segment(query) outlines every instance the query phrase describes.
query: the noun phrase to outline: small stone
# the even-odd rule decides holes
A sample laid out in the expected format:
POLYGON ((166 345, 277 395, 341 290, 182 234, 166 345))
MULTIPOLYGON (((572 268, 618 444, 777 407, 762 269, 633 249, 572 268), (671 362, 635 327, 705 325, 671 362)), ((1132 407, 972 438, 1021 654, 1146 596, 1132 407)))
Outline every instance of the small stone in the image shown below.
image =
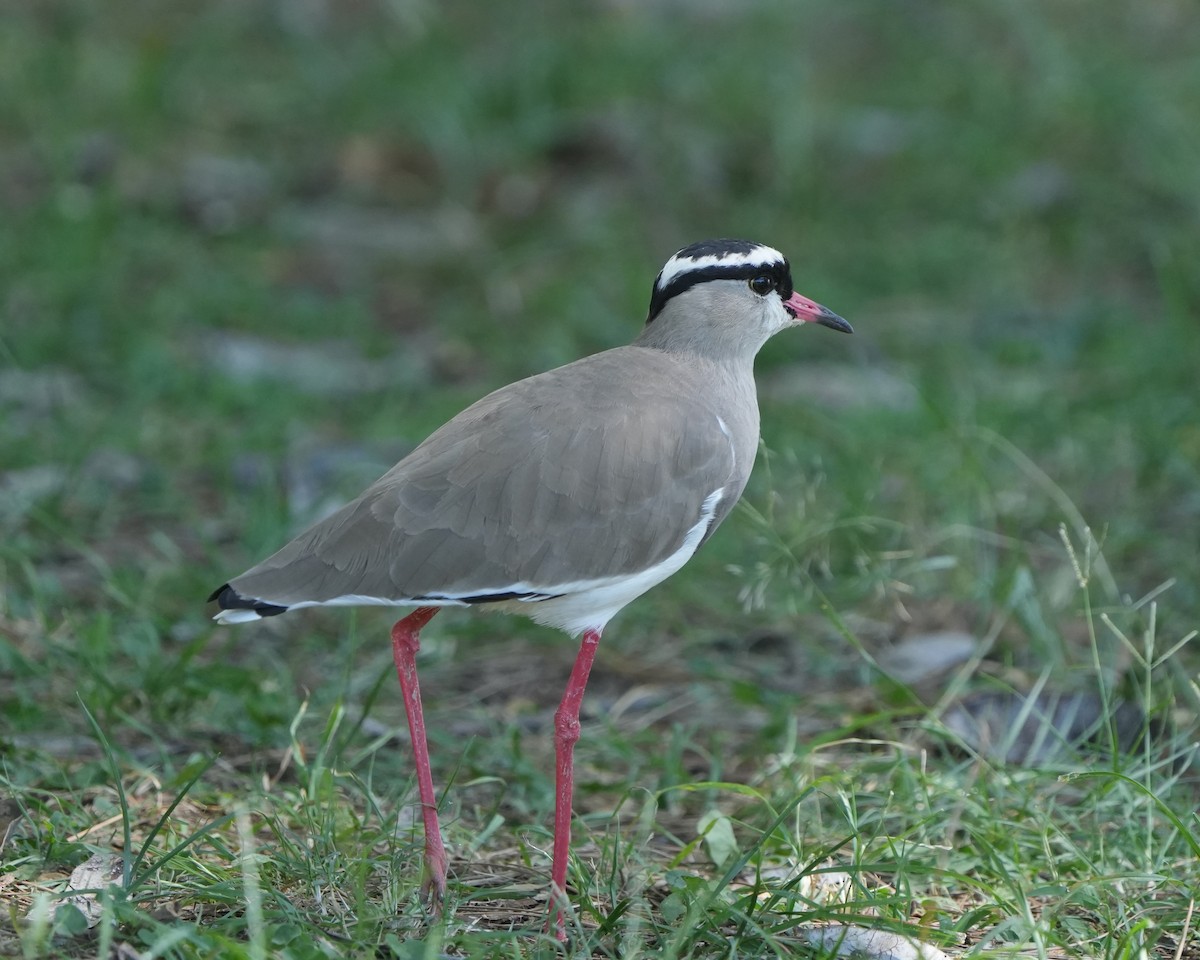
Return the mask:
POLYGON ((905 684, 912 684, 942 673, 967 661, 979 648, 978 638, 958 630, 919 634, 907 637, 878 657, 879 664, 889 675, 905 684))
POLYGON ((989 758, 1011 764, 1032 767, 1077 760, 1081 751, 1090 747, 1093 753, 1106 753, 1109 745, 1108 724, 1112 722, 1119 750, 1130 750, 1140 744, 1148 722, 1141 708, 1130 702, 1111 701, 1107 704, 1094 692, 1063 692, 1042 689, 1033 697, 1014 692, 980 691, 968 695, 949 708, 942 717, 945 726, 972 749, 989 758))
POLYGON ((906 935, 852 924, 832 923, 820 925, 806 925, 798 928, 798 932, 807 939, 809 943, 823 951, 832 950, 835 956, 854 956, 878 960, 950 960, 949 955, 936 947, 906 935))
POLYGON ((184 209, 205 229, 214 233, 226 233, 261 219, 266 208, 271 188, 270 176, 263 165, 250 158, 201 154, 188 158, 181 173, 180 195, 184 209))

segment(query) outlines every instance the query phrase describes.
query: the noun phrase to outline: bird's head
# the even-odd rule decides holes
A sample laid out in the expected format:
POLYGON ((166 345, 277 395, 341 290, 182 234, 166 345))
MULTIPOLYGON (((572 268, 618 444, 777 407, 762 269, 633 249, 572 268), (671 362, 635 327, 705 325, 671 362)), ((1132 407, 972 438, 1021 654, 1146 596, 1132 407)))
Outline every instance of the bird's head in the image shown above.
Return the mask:
POLYGON ((794 291, 789 262, 778 250, 762 244, 733 239, 701 241, 681 249, 668 260, 654 281, 647 321, 648 328, 659 325, 672 327, 672 340, 681 336, 701 341, 710 337, 722 342, 742 342, 754 352, 773 334, 787 327, 813 322, 850 334, 852 327, 834 312, 794 291))

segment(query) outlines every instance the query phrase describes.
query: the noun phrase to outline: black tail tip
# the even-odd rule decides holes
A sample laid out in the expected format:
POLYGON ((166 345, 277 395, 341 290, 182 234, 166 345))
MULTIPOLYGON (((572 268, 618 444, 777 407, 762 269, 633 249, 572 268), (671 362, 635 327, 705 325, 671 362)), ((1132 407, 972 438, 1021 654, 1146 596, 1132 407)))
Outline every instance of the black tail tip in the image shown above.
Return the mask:
POLYGON ((289 607, 267 603, 256 599, 244 597, 236 592, 227 582, 214 591, 208 598, 208 602, 216 601, 221 609, 244 609, 251 610, 262 617, 275 616, 286 612, 289 607))

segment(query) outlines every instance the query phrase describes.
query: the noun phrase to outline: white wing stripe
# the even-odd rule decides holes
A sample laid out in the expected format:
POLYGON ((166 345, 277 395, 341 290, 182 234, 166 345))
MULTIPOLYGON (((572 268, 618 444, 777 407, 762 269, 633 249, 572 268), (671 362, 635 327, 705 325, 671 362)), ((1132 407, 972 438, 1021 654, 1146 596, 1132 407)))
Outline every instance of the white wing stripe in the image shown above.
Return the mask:
MULTIPOLYGON (((489 595, 520 594, 540 595, 499 602, 529 604, 528 615, 535 619, 576 633, 590 627, 599 629, 624 606, 680 569, 695 552, 713 520, 717 508, 724 495, 724 488, 718 488, 703 501, 700 518, 689 530, 679 548, 667 558, 644 570, 606 577, 549 585, 520 582, 491 587, 477 588, 457 594, 444 593, 435 597, 409 598, 385 598, 351 594, 320 601, 302 601, 280 605, 290 610, 316 606, 468 606, 467 598, 489 595)), ((260 618, 254 611, 241 609, 221 610, 214 618, 220 623, 234 623, 260 618)), ((269 598, 256 597, 262 603, 276 603, 269 598)))

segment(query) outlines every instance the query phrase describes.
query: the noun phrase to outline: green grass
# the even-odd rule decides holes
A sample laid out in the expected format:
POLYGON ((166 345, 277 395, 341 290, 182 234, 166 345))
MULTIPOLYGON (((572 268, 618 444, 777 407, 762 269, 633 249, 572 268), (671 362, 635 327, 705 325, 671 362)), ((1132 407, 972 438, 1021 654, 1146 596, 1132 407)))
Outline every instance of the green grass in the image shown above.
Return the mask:
POLYGON ((558 635, 522 622, 444 613, 423 637, 422 680, 452 874, 447 918, 433 923, 418 903, 421 840, 400 702, 380 611, 308 612, 236 629, 213 626, 201 601, 214 586, 281 543, 318 501, 348 495, 459 408, 497 385, 633 338, 656 270, 671 251, 703 236, 748 235, 788 252, 799 289, 852 320, 853 339, 811 330, 772 342, 759 360, 765 446, 743 507, 685 571, 625 611, 605 636, 584 708, 574 846, 572 956, 817 957, 812 925, 836 921, 913 934, 954 954, 1127 958, 1196 956, 1200 849, 1196 767, 1200 496, 1199 65, 1193 5, 831 2, 588 6, 584 12, 525 4, 119 4, 53 0, 10 11, 0 38, 0 720, 0 956, 290 957, 558 956, 543 930, 552 801, 551 717, 575 651, 558 635), (1042 692, 1101 704, 1091 746, 1023 765, 963 739, 954 711, 982 695, 1024 717, 1007 695, 1042 692), (903 638, 952 628, 981 639, 973 658, 910 687, 888 675, 888 651, 903 638), (61 901, 68 874, 95 853, 114 855, 119 882, 101 893, 96 927, 61 901), (214 359, 232 335, 256 338, 277 362, 247 379, 214 359), (1117 727, 1131 704, 1149 731, 1117 727))

